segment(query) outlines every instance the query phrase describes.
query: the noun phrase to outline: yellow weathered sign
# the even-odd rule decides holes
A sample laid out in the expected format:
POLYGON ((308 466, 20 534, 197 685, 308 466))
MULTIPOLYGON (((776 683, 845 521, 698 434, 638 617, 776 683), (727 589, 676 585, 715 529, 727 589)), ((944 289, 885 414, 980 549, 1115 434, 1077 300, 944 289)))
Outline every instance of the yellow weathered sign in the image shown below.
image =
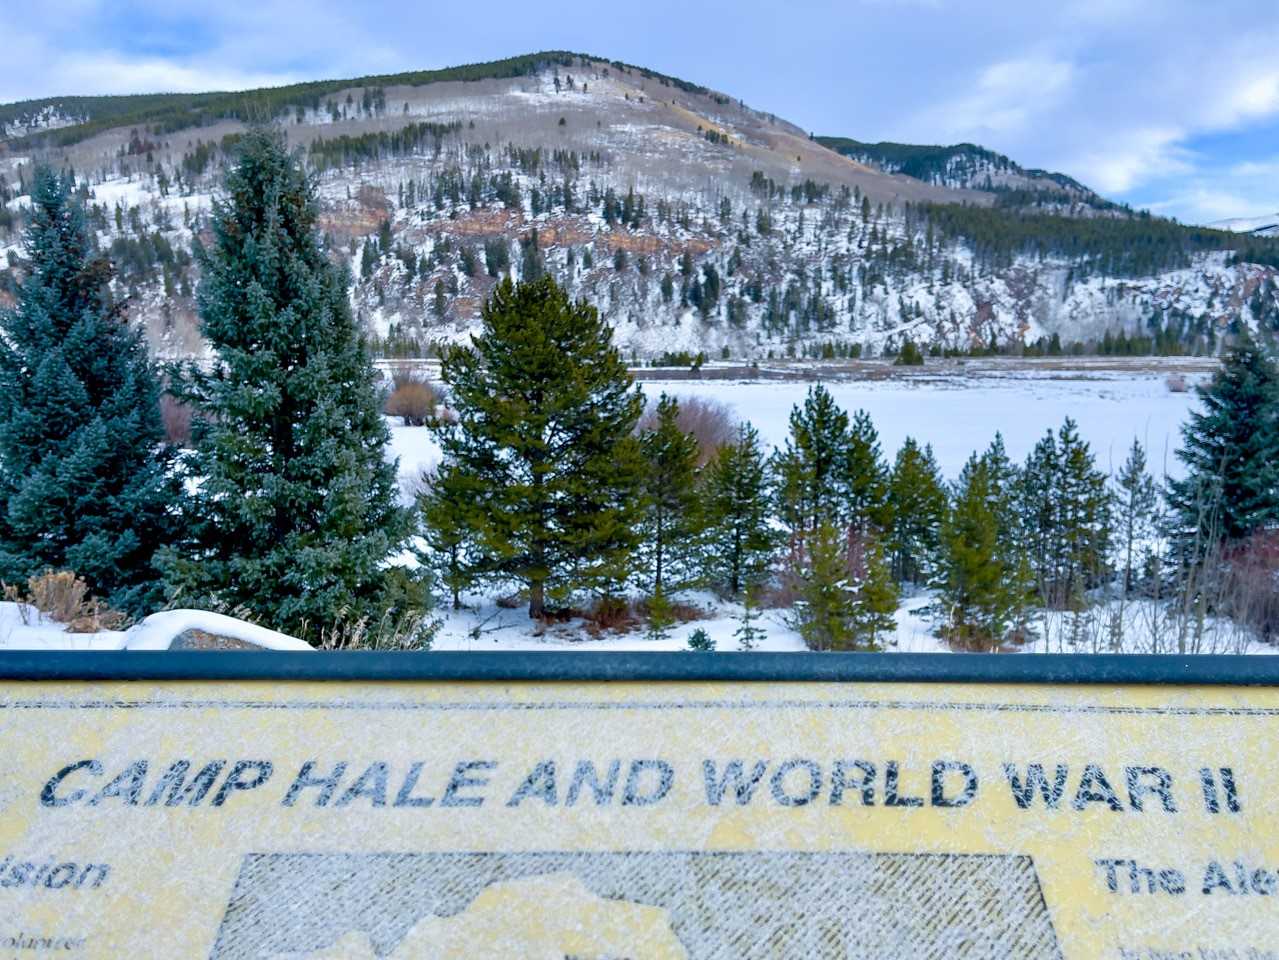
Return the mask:
POLYGON ((1025 957, 1256 960, 1279 957, 1279 690, 1232 688, 773 683, 7 683, 2 700, 4 763, 0 776, 0 958, 545 958, 582 960, 1025 957))

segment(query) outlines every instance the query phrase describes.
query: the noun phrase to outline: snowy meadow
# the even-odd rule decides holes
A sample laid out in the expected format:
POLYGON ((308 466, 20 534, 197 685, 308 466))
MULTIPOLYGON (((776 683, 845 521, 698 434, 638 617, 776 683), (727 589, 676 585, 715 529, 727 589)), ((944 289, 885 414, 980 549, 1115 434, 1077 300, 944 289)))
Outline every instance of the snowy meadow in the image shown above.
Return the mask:
MULTIPOLYGON (((791 412, 820 379, 843 410, 868 412, 878 430, 884 456, 890 463, 908 436, 932 447, 944 478, 953 482, 972 453, 983 451, 999 431, 1012 461, 1022 462, 1046 433, 1072 418, 1103 472, 1117 472, 1135 438, 1148 452, 1151 472, 1157 480, 1182 474, 1177 456, 1182 425, 1197 401, 1194 386, 1208 377, 1203 371, 1185 373, 1176 361, 1123 372, 1091 370, 1085 361, 1077 368, 1030 369, 992 364, 972 371, 939 373, 936 377, 822 378, 777 380, 691 378, 638 380, 650 406, 663 392, 682 400, 695 397, 720 402, 739 420, 754 424, 766 451, 785 445, 791 412)), ((719 651, 740 649, 734 636, 743 606, 699 590, 682 598, 702 615, 676 626, 668 636, 654 641, 640 627, 625 633, 591 633, 580 620, 544 628, 530 623, 522 608, 505 608, 484 594, 469 595, 463 611, 442 610, 436 650, 683 650, 694 631, 703 630, 719 651)), ((1125 652, 1171 652, 1160 647, 1159 607, 1153 603, 1099 606, 1080 619, 1058 611, 1039 613, 1032 642, 1012 648, 1019 652, 1108 652, 1116 649, 1115 634, 1120 631, 1125 652)), ((932 607, 936 599, 926 590, 903 596, 884 647, 893 652, 947 652, 950 648, 936 634, 932 607)), ((423 474, 436 468, 441 453, 428 428, 403 427, 393 421, 391 454, 398 457, 401 486, 407 494, 419 488, 423 474)), ((1270 653, 1275 649, 1221 621, 1205 632, 1201 653, 1270 653)), ((760 625, 767 635, 755 649, 770 651, 801 651, 807 648, 784 610, 764 611, 760 625)))
MULTIPOLYGON (((1099 468, 1108 472, 1117 469, 1135 438, 1146 449, 1154 476, 1179 476, 1178 448, 1181 426, 1197 400, 1192 386, 1205 376, 1198 373, 1183 377, 1180 390, 1169 389, 1170 374, 1160 371, 1107 374, 1083 369, 1038 374, 1022 370, 916 379, 821 380, 841 407, 848 411, 866 410, 878 430, 885 458, 891 461, 907 437, 931 446, 944 476, 953 481, 971 454, 982 450, 1001 432, 1011 459, 1021 463, 1047 431, 1056 430, 1067 416, 1077 421, 1081 438, 1090 445, 1099 468)), ((792 408, 803 401, 813 381, 687 379, 638 381, 651 405, 664 392, 677 398, 698 397, 723 402, 739 420, 749 422, 759 431, 762 444, 769 450, 785 443, 792 408)), ((402 486, 407 490, 439 461, 440 451, 428 428, 405 427, 393 419, 390 454, 398 458, 402 486)))

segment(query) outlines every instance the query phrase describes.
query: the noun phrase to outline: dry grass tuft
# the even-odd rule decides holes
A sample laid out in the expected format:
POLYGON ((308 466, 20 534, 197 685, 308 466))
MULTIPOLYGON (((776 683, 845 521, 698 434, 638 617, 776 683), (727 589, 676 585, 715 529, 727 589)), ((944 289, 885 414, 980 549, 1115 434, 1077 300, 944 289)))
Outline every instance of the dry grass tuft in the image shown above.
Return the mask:
POLYGON ((118 611, 112 610, 101 601, 90 596, 88 585, 71 571, 47 571, 28 580, 26 596, 17 586, 5 584, 3 589, 4 599, 37 610, 56 622, 64 624, 72 633, 93 633, 109 630, 118 630, 128 622, 128 616, 118 611))

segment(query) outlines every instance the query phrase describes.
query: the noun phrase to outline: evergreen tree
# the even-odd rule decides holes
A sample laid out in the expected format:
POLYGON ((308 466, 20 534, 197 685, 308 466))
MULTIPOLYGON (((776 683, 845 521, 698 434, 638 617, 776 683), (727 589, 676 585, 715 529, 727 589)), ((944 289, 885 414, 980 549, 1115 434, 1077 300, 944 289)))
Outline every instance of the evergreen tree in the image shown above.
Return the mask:
POLYGON ((900 350, 894 362, 894 365, 903 366, 920 366, 924 365, 924 357, 919 347, 909 338, 904 341, 900 350))
POLYGON ((775 545, 770 524, 766 466, 757 431, 749 424, 742 424, 734 441, 721 447, 707 467, 702 489, 707 521, 707 569, 713 584, 733 597, 762 582, 775 545))
POLYGON ((891 525, 889 495, 889 470, 883 459, 876 430, 868 414, 860 410, 854 415, 848 432, 847 445, 843 461, 846 521, 858 533, 863 535, 888 529, 891 525))
POLYGON ((907 438, 897 454, 889 484, 893 575, 897 580, 923 584, 927 581, 935 567, 940 541, 941 528, 947 510, 947 495, 931 446, 921 449, 913 438, 907 438))
POLYGON ((139 616, 157 607, 163 597, 153 555, 173 533, 172 510, 179 492, 170 475, 171 456, 165 447, 158 402, 159 384, 140 334, 129 327, 120 303, 113 303, 107 286, 113 272, 109 261, 95 254, 82 207, 72 199, 73 180, 39 168, 33 178, 31 213, 24 240, 29 272, 17 291, 17 306, 0 312, 0 579, 19 583, 47 568, 71 569, 113 608, 139 616))
POLYGON ((456 470, 474 496, 467 520, 473 542, 472 576, 518 580, 528 587, 530 617, 544 617, 547 598, 560 599, 580 588, 610 589, 629 575, 637 539, 639 493, 645 464, 634 431, 644 402, 597 311, 582 300, 574 304, 550 276, 531 283, 501 282, 481 309, 481 331, 469 346, 452 349, 444 358, 443 373, 458 420, 437 427, 446 465, 456 470))
POLYGON ((891 571, 891 565, 878 538, 873 534, 854 534, 849 539, 849 566, 852 577, 854 604, 851 624, 858 649, 874 650, 882 648, 881 637, 896 629, 895 613, 901 596, 891 571))
POLYGON ((716 648, 715 642, 704 629, 698 628, 691 633, 687 640, 687 646, 689 651, 696 652, 714 652, 716 648))
POLYGON ((898 593, 881 547, 875 538, 824 521, 811 533, 806 551, 796 553, 793 572, 798 594, 793 613, 794 625, 810 649, 821 651, 877 648, 880 636, 894 627, 898 593))
POLYGON ((1111 502, 1105 474, 1096 469, 1089 445, 1079 438, 1077 424, 1067 417, 1058 433, 1057 448, 1060 461, 1060 476, 1055 488, 1057 507, 1057 559, 1054 585, 1046 592, 1053 602, 1078 607, 1084 604, 1083 593, 1101 583, 1107 577, 1110 545, 1111 502))
POLYGON ((659 585, 654 590, 648 602, 648 623, 646 633, 646 639, 652 642, 659 642, 667 639, 674 622, 672 606, 666 591, 659 585))
POLYGON ((992 462, 999 458, 973 456, 963 470, 941 535, 941 563, 937 585, 948 617, 942 635, 964 648, 995 649, 1004 640, 1024 605, 1024 562, 1009 542, 1000 536, 1001 516, 1008 512, 1005 497, 992 482, 992 462))
POLYGON ((784 448, 774 455, 773 463, 779 517, 795 539, 802 542, 806 533, 815 529, 823 522, 840 522, 846 518, 848 506, 848 443, 849 421, 846 412, 840 409, 825 386, 818 384, 810 389, 802 406, 796 405, 790 414, 790 434, 784 448))
POLYGON ((386 580, 382 566, 408 530, 405 513, 396 506, 396 465, 385 458, 388 432, 380 410, 372 362, 349 306, 347 272, 333 264, 319 241, 314 187, 277 135, 261 130, 247 133, 212 214, 212 249, 196 248, 203 272, 198 298, 202 332, 215 354, 209 370, 192 364, 175 371, 175 391, 195 410, 194 451, 186 464, 193 488, 188 507, 191 542, 166 557, 167 582, 173 600, 228 608, 243 607, 271 625, 313 641, 337 620, 377 616, 386 580))
POLYGON ((845 550, 845 535, 830 520, 822 520, 809 534, 805 549, 796 553, 795 562, 797 595, 792 614, 794 626, 810 650, 825 652, 850 649, 855 645, 854 605, 855 601, 845 550))
POLYGON ((466 518, 474 500, 467 477, 449 465, 442 465, 432 480, 429 490, 418 498, 418 507, 423 521, 422 528, 426 549, 418 551, 419 559, 433 574, 438 583, 448 590, 453 610, 461 609, 460 593, 474 583, 468 562, 469 525, 466 518))
POLYGON ((1170 482, 1167 497, 1173 517, 1173 532, 1183 559, 1202 557, 1216 542, 1239 540, 1279 520, 1279 369, 1263 348, 1245 331, 1224 357, 1222 365, 1209 383, 1197 388, 1201 409, 1192 412, 1182 430, 1183 444, 1176 454, 1186 467, 1186 477, 1170 482))
POLYGON ((1047 605, 1051 602, 1048 594, 1056 580, 1056 569, 1059 553, 1058 531, 1061 464, 1055 435, 1049 430, 1029 455, 1017 483, 1017 494, 1020 526, 1024 534, 1022 540, 1043 603, 1047 605))
POLYGON ((695 575, 694 564, 701 534, 702 521, 696 479, 700 450, 696 438, 678 427, 680 409, 677 401, 663 392, 657 406, 657 422, 654 428, 643 433, 639 442, 647 466, 643 483, 643 551, 654 591, 677 590, 688 584, 695 575))
POLYGON ((1115 479, 1114 497, 1117 543, 1122 571, 1122 590, 1125 597, 1133 590, 1135 565, 1139 558, 1137 552, 1141 543, 1153 530, 1153 520, 1158 504, 1157 488, 1153 479, 1147 471, 1146 453, 1140 442, 1135 438, 1127 458, 1115 479))
POLYGON ((738 640, 739 649, 746 651, 754 650, 766 637, 766 632, 755 625, 759 615, 759 603, 758 594, 760 589, 756 586, 751 586, 744 591, 742 609, 738 627, 734 630, 734 637, 738 640))

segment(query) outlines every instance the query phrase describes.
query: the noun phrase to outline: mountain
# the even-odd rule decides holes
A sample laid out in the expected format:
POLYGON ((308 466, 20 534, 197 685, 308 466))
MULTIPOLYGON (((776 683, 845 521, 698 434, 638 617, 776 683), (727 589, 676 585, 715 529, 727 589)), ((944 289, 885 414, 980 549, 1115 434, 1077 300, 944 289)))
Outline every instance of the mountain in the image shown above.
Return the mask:
POLYGON ((974 190, 993 195, 996 203, 1008 206, 1031 206, 1078 214, 1093 211, 1119 213, 1121 208, 1065 174, 1022 167, 1003 154, 969 143, 941 146, 918 145, 887 142, 868 143, 841 137, 815 137, 816 141, 847 157, 891 173, 899 173, 931 184, 958 189, 974 190))
POLYGON ((273 120, 315 173, 329 249, 352 268, 352 302, 383 354, 413 356, 470 335, 484 298, 500 276, 552 275, 606 314, 622 347, 637 359, 684 351, 739 358, 873 353, 909 339, 943 348, 1100 339, 1109 331, 1156 337, 1167 347, 1211 349, 1218 334, 1235 322, 1279 327, 1279 241, 1216 230, 1189 228, 1109 203, 1069 177, 1022 168, 1004 156, 970 145, 932 148, 811 137, 795 125, 716 90, 637 66, 567 52, 549 52, 442 70, 324 81, 239 93, 50 98, 0 107, 0 264, 0 306, 22 268, 19 244, 31 167, 41 161, 76 170, 101 245, 116 264, 116 287, 160 354, 199 354, 191 244, 206 228, 209 205, 246 122, 273 120))
POLYGON ((1213 228, 1234 232, 1247 233, 1265 237, 1279 237, 1279 213, 1248 218, 1233 218, 1217 221, 1211 224, 1213 228))

